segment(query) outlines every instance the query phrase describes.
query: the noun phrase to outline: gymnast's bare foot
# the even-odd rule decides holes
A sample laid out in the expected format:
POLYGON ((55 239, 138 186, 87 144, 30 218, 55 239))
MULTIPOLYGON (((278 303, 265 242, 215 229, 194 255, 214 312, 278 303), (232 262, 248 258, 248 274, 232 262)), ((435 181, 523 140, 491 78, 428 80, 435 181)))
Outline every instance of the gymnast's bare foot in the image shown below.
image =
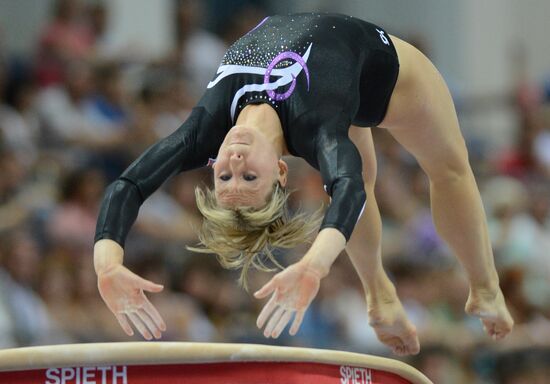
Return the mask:
POLYGON ((475 288, 471 287, 469 296, 465 308, 466 313, 479 317, 484 327, 485 332, 495 340, 502 339, 510 333, 513 327, 514 322, 506 306, 504 298, 500 289, 493 290, 484 288, 475 288))
POLYGON ((379 340, 384 344, 391 348, 393 353, 401 356, 415 354, 419 353, 420 348, 415 325, 410 322, 398 297, 394 294, 385 297, 367 298, 368 308, 369 323, 373 328, 379 340))

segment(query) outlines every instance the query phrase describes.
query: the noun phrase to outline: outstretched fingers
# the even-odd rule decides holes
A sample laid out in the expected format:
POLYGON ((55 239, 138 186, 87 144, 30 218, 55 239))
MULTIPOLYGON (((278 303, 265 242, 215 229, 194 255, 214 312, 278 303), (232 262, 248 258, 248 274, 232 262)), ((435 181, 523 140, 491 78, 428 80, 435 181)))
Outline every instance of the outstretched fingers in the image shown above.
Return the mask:
POLYGON ((135 334, 130 324, 130 321, 145 339, 150 340, 154 337, 158 339, 161 338, 162 333, 161 332, 166 330, 166 325, 158 312, 150 302, 147 299, 144 307, 136 310, 114 313, 120 325, 127 335, 132 336, 135 334))
POLYGON ((297 311, 293 322, 291 327, 289 331, 289 334, 293 336, 297 333, 300 327, 304 317, 305 312, 305 308, 301 310, 297 311))
POLYGON ((128 336, 133 336, 136 328, 146 340, 150 340, 153 336, 160 339, 162 331, 166 330, 166 326, 160 314, 148 300, 145 291, 155 293, 163 291, 163 286, 152 282, 143 278, 132 272, 120 264, 120 266, 98 276, 98 287, 102 298, 115 316, 121 327, 128 336))
POLYGON ((276 289, 276 284, 275 280, 276 276, 275 276, 266 284, 260 289, 254 293, 255 298, 260 299, 267 297, 270 294, 276 289))
POLYGON ((155 323, 158 328, 162 331, 166 331, 166 325, 162 317, 156 308, 150 302, 146 297, 143 309, 151 318, 155 323))
MULTIPOLYGON (((296 310, 278 306, 276 303, 271 307, 266 306, 262 312, 258 321, 258 327, 261 328, 269 317, 263 333, 266 338, 272 337, 273 338, 278 338, 284 329, 289 323, 296 310), (264 313, 269 313, 270 315, 264 313)), ((305 310, 297 311, 289 333, 292 335, 296 334, 302 322, 304 316, 305 310)))
POLYGON ((147 328, 153 336, 158 340, 161 336, 161 331, 148 314, 143 309, 139 309, 136 313, 137 315, 147 327, 147 328))
POLYGON ((270 294, 273 294, 262 310, 257 320, 257 326, 262 329, 265 324, 264 335, 267 337, 278 337, 292 318, 292 314, 296 313, 290 333, 292 335, 296 334, 302 322, 305 311, 319 290, 320 278, 317 274, 309 271, 307 265, 296 263, 273 277, 270 281, 253 295, 257 298, 263 298, 270 294))
POLYGON ((277 304, 276 297, 276 293, 274 293, 268 302, 263 308, 259 316, 258 315, 257 324, 258 328, 263 328, 264 325, 266 321, 270 316, 274 309, 276 308, 277 304))
POLYGON ((286 310, 282 307, 278 307, 269 320, 264 330, 264 335, 267 339, 268 338, 272 335, 272 333, 279 321, 283 316, 286 310))
POLYGON ((141 277, 136 275, 136 279, 137 287, 145 291, 155 293, 161 292, 164 289, 163 285, 154 283, 141 277))
POLYGON ((276 338, 278 338, 284 329, 291 319, 292 317, 293 311, 287 309, 281 317, 279 321, 271 333, 271 337, 276 338))
POLYGON ((122 328, 128 336, 133 336, 134 332, 127 319, 124 313, 115 313, 115 316, 119 323, 122 328))
POLYGON ((127 314, 129 318, 137 329, 146 340, 151 340, 152 336, 143 322, 136 312, 127 312, 127 314))

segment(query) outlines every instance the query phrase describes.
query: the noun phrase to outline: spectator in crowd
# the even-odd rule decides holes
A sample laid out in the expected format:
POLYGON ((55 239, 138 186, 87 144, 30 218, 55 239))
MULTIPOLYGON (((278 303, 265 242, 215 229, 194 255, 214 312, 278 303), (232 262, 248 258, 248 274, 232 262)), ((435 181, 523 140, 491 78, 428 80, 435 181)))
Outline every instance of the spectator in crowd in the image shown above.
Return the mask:
POLYGON ((49 24, 45 27, 39 39, 39 48, 37 57, 36 78, 40 86, 47 86, 62 83, 67 62, 78 60, 84 60, 90 58, 93 52, 93 35, 82 18, 82 5, 80 0, 56 0, 53 10, 53 17, 49 24))
POLYGON ((550 368, 547 363, 550 358, 550 353, 548 350, 534 349, 522 349, 516 351, 501 353, 496 359, 493 377, 498 383, 505 384, 543 384, 547 382, 550 372, 550 368))
MULTIPOLYGON (((219 340, 220 336, 217 329, 196 300, 196 298, 178 290, 169 289, 165 295, 153 299, 154 305, 160 307, 162 311, 166 311, 166 322, 172 325, 171 329, 166 336, 166 340, 185 340, 201 342, 210 342, 219 340)), ((173 286, 177 275, 169 272, 169 269, 166 264, 167 258, 155 251, 155 254, 145 254, 135 263, 134 270, 142 272, 145 278, 160 279, 167 282, 167 286, 173 286)), ((95 286, 95 273, 92 267, 92 281, 95 286)), ((109 318, 112 324, 116 326, 115 322, 109 318)), ((199 283, 196 279, 194 283, 199 283)))
POLYGON ((215 73, 227 48, 226 44, 218 37, 201 27, 202 15, 204 11, 202 2, 198 0, 177 0, 176 23, 176 53, 181 70, 190 87, 191 94, 196 98, 200 97, 204 89, 215 73))
POLYGON ((473 372, 465 367, 465 364, 461 361, 461 357, 453 350, 443 345, 435 344, 424 346, 422 354, 412 360, 413 365, 426 375, 433 383, 457 384, 468 383, 474 383, 473 372))
POLYGON ((100 123, 86 115, 86 107, 90 101, 93 88, 92 68, 83 60, 69 63, 66 73, 65 83, 60 86, 46 88, 40 92, 37 102, 37 108, 43 129, 43 136, 47 146, 55 150, 64 158, 76 164, 82 163, 109 150, 121 147, 126 137, 125 132, 117 129, 113 130, 113 125, 100 123))
POLYGON ((38 247, 27 230, 15 230, 6 234, 1 243, 1 262, 0 269, 4 269, 0 282, 3 301, 8 310, 9 315, 13 320, 12 327, 13 337, 19 345, 33 345, 57 343, 64 340, 65 336, 51 317, 47 307, 41 297, 36 293, 40 260, 41 256, 38 247))
POLYGON ((7 89, 6 103, 0 103, 0 136, 2 136, 4 147, 14 152, 22 164, 29 168, 36 161, 38 154, 38 146, 40 138, 40 128, 38 119, 33 106, 34 101, 36 94, 36 88, 34 83, 29 79, 24 79, 19 81, 13 81, 7 89))
POLYGON ((49 234, 51 243, 79 250, 89 249, 93 244, 93 236, 95 229, 95 222, 98 212, 102 192, 105 186, 105 179, 103 174, 96 169, 91 168, 74 170, 66 176, 63 182, 61 190, 60 202, 52 212, 47 224, 47 233, 49 234))
POLYGON ((0 147, 0 231, 12 229, 24 223, 30 217, 32 204, 27 205, 26 193, 28 190, 25 183, 27 177, 28 171, 15 152, 0 147))
MULTIPOLYGON (((83 111, 86 118, 90 123, 98 128, 98 133, 113 138, 115 143, 118 139, 126 139, 131 137, 132 116, 129 107, 129 101, 119 64, 115 62, 102 62, 97 65, 93 74, 94 89, 89 98, 84 102, 83 111)), ((114 180, 124 169, 129 160, 127 151, 121 151, 120 146, 111 146, 107 145, 99 156, 95 156, 92 161, 105 172, 108 180, 114 180)))

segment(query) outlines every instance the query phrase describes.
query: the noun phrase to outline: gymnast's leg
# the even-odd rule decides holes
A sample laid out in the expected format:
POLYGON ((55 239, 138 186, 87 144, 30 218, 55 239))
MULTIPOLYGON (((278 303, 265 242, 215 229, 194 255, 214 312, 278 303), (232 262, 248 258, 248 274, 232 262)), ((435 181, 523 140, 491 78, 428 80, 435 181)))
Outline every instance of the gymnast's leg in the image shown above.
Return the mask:
POLYGON ((505 337, 513 328, 513 321, 507 309, 500 289, 487 228, 486 218, 474 176, 468 161, 467 149, 459 128, 458 122, 451 96, 445 83, 438 71, 426 57, 412 46, 392 36, 400 61, 400 74, 388 108, 386 117, 380 126, 387 128, 399 143, 412 153, 429 177, 432 214, 437 231, 448 244, 464 266, 470 281, 470 293, 466 306, 466 311, 481 318, 487 333, 495 339, 505 337))
POLYGON ((362 128, 351 126, 349 132, 349 136, 361 154, 363 166, 363 177, 367 199, 366 207, 356 226, 352 235, 346 246, 346 250, 361 280, 367 300, 367 306, 370 325, 373 327, 380 341, 392 348, 393 352, 400 355, 415 354, 419 352, 419 343, 415 327, 408 319, 394 287, 383 269, 381 257, 381 220, 374 192, 374 186, 376 178, 377 167, 371 131, 369 128, 362 128))

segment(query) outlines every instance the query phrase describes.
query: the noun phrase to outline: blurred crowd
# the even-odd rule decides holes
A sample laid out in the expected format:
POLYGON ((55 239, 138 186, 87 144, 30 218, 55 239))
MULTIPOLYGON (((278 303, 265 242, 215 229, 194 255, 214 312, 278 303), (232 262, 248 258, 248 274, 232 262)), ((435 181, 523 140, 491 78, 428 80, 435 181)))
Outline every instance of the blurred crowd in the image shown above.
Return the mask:
MULTIPOLYGON (((129 50, 112 48, 107 27, 108 7, 98 1, 57 0, 31 57, 13 57, 0 46, 0 348, 46 344, 134 340, 126 336, 99 296, 92 258, 95 223, 104 190, 146 147, 175 130, 183 122, 214 73, 229 43, 250 30, 269 12, 269 2, 242 1, 225 19, 223 26, 204 29, 205 2, 194 0, 174 0, 174 47, 166 57, 147 62, 137 59, 129 50)), ((542 383, 549 372, 550 350, 550 84, 522 79, 506 102, 517 117, 514 144, 489 156, 470 156, 486 208, 500 282, 517 325, 512 335, 503 342, 494 342, 485 336, 478 321, 463 314, 468 288, 463 271, 435 231, 430 214, 427 178, 416 163, 385 131, 373 129, 379 167, 376 192, 384 223, 384 263, 413 322, 417 325, 423 352, 408 361, 438 383, 542 383)), ((282 336, 278 341, 264 339, 254 322, 262 303, 236 285, 237 273, 220 269, 214 256, 192 254, 184 245, 197 243, 194 229, 201 223, 194 201, 194 186, 210 186, 212 177, 209 169, 200 169, 172 178, 144 204, 126 244, 125 263, 133 272, 165 286, 165 292, 149 297, 168 323, 163 341, 200 341, 269 343, 349 350, 380 355, 388 353, 369 328, 361 285, 346 255, 341 256, 325 280, 296 337, 282 336)), ((289 159, 291 170, 290 189, 298 187, 290 203, 313 208, 328 202, 317 173, 300 159, 289 159)), ((268 280, 269 273, 251 273, 251 292, 268 280)), ((304 254, 304 248, 278 254, 287 265, 304 254)), ((490 147, 490 142, 475 145, 490 147)))

